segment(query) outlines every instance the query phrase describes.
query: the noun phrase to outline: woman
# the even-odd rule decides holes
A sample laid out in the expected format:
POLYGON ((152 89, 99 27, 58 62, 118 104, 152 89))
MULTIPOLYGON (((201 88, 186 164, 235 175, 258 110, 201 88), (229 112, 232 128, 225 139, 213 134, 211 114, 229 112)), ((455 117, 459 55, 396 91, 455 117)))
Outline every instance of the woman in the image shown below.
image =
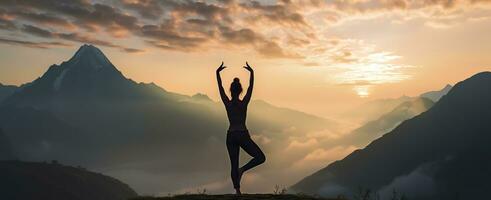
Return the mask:
POLYGON ((253 70, 246 61, 244 68, 250 72, 250 77, 249 86, 245 95, 241 101, 239 97, 242 92, 242 87, 239 78, 234 78, 230 87, 231 99, 228 98, 222 85, 220 73, 225 67, 223 62, 216 71, 216 75, 220 94, 223 103, 224 103, 229 121, 229 125, 226 142, 231 164, 231 178, 237 194, 241 194, 240 187, 240 181, 243 174, 245 172, 252 168, 265 162, 265 155, 254 141, 252 140, 246 127, 246 121, 247 107, 251 98, 253 88, 254 76, 253 70), (249 155, 253 157, 247 164, 239 168, 239 148, 244 149, 249 155))

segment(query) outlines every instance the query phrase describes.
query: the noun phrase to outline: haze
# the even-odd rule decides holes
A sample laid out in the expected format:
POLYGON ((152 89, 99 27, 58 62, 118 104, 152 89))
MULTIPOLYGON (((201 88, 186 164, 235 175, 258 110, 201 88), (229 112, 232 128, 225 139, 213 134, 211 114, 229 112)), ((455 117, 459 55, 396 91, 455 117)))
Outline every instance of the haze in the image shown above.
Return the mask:
POLYGON ((284 106, 291 107, 324 116, 331 116, 353 105, 369 99, 415 95, 430 89, 437 89, 448 83, 452 84, 470 75, 490 68, 491 59, 487 54, 491 49, 490 4, 486 1, 312 1, 300 3, 296 1, 263 1, 257 2, 229 1, 193 1, 178 5, 170 1, 92 1, 80 0, 70 5, 75 9, 87 9, 89 13, 74 14, 63 10, 61 6, 51 2, 36 2, 14 3, 2 0, 0 12, 1 43, 0 48, 0 81, 5 84, 21 84, 36 78, 50 65, 65 60, 79 43, 91 43, 101 46, 104 51, 126 76, 138 81, 155 83, 168 90, 188 94, 205 93, 217 99, 217 95, 213 71, 222 60, 230 67, 224 74, 225 82, 229 82, 235 75, 244 78, 246 74, 241 68, 247 59, 257 68, 257 92, 253 97, 284 106), (435 78, 444 73, 445 79, 435 78))
MULTIPOLYGON (((275 154, 270 162, 277 164, 245 182, 255 186, 254 191, 270 191, 272 176, 288 185, 361 147, 345 141, 340 145, 336 140, 360 125, 358 121, 343 117, 364 103, 378 99, 397 98, 404 95, 415 97, 425 92, 436 90, 465 79, 478 72, 491 70, 491 1, 482 0, 432 1, 403 0, 385 1, 366 0, 254 1, 224 0, 207 1, 109 0, 105 1, 77 0, 67 4, 60 1, 25 1, 3 0, 0 4, 0 83, 7 85, 19 85, 30 82, 39 77, 52 65, 68 60, 83 43, 96 45, 125 76, 137 82, 154 83, 168 91, 189 95, 203 93, 215 100, 219 100, 214 71, 223 60, 228 67, 222 75, 226 89, 234 77, 240 77, 243 83, 247 83, 248 73, 242 67, 247 60, 255 70, 256 79, 253 99, 265 101, 275 106, 290 108, 338 122, 337 127, 326 126, 315 130, 278 126, 284 134, 281 139, 265 128, 266 139, 257 138, 263 146, 272 140, 278 143, 269 147, 275 154), (281 164, 291 166, 283 171, 276 171, 281 164), (266 178, 267 170, 276 172, 266 178), (295 155, 283 158, 282 154, 295 155)), ((203 176, 203 186, 221 191, 228 189, 228 181, 220 172, 220 181, 203 176)), ((143 175, 135 173, 125 177, 127 171, 109 173, 123 179, 146 179, 143 175)), ((194 187, 181 182, 180 191, 194 187)), ((393 109, 395 105, 377 115, 372 120, 393 109)), ((425 108, 404 117, 411 117, 426 110, 425 108)), ((268 120, 288 121, 277 116, 268 120)), ((148 185, 135 185, 139 189, 148 185)), ((220 106, 213 104, 220 113, 220 106)), ((396 123, 384 128, 391 129, 396 123)), ((266 118, 268 113, 260 116, 266 118)))

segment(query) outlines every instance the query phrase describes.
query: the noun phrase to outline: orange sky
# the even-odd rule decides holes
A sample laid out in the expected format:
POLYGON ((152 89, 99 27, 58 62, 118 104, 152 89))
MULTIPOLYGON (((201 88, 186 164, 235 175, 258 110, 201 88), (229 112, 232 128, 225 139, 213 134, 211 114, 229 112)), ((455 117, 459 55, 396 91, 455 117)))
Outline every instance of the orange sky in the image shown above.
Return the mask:
POLYGON ((218 99, 213 71, 223 60, 228 67, 223 74, 225 84, 238 75, 246 84, 247 72, 240 67, 247 61, 255 68, 257 77, 254 98, 263 99, 277 105, 289 107, 328 117, 333 116, 367 100, 419 94, 426 91, 439 89, 448 83, 453 84, 481 71, 491 70, 491 4, 484 0, 436 1, 414 1, 406 0, 384 1, 363 0, 343 1, 262 1, 194 1, 175 3, 171 1, 95 1, 79 0, 73 2, 72 8, 81 12, 70 12, 60 5, 37 1, 14 4, 9 1, 0 2, 0 83, 17 85, 31 81, 42 75, 51 64, 58 64, 68 59, 82 43, 91 43, 102 49, 106 55, 127 77, 140 82, 154 82, 167 90, 191 95, 198 92, 207 94, 214 99, 218 99))

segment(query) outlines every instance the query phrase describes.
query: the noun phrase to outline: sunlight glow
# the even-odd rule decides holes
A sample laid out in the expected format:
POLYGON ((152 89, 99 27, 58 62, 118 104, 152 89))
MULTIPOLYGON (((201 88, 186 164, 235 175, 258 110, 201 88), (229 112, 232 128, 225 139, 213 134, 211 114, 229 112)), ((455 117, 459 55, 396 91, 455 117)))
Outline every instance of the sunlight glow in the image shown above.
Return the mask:
POLYGON ((331 69, 327 78, 328 80, 340 85, 352 85, 355 92, 361 97, 367 97, 370 95, 369 88, 375 85, 390 83, 395 83, 412 78, 408 70, 415 67, 414 66, 397 62, 403 57, 390 52, 377 50, 376 46, 361 40, 336 38, 329 40, 322 41, 309 47, 302 55, 311 55, 306 58, 307 63, 314 63, 321 67, 325 67, 331 69), (325 49, 321 52, 308 52, 313 49, 325 49), (334 40, 336 45, 332 45, 334 40))
POLYGON ((392 64, 382 63, 369 63, 364 63, 342 66, 346 71, 338 75, 338 79, 341 83, 348 84, 360 84, 358 83, 367 84, 374 84, 393 83, 402 81, 410 78, 410 75, 404 74, 403 70, 411 66, 405 66, 392 64))
POLYGON ((368 85, 363 85, 359 86, 354 86, 353 89, 357 94, 359 97, 364 98, 368 97, 370 93, 369 94, 369 90, 370 86, 368 85))

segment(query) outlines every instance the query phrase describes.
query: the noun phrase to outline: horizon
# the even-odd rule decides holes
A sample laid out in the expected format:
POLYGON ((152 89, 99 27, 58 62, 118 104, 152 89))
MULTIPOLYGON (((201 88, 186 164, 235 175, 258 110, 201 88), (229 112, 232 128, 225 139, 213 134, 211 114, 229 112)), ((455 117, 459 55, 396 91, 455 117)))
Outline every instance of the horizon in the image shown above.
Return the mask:
MULTIPOLYGON (((132 79, 132 78, 127 76, 122 72, 124 77, 131 80, 136 81, 134 82, 139 83, 154 84, 165 90, 169 92, 186 95, 189 96, 197 95, 199 94, 204 95, 210 98, 215 102, 219 102, 221 100, 210 97, 210 95, 206 93, 198 92, 191 94, 179 93, 181 92, 167 90, 165 87, 158 85, 153 82, 143 82, 136 80, 132 79)), ((89 44, 81 44, 73 53, 73 54, 64 60, 57 63, 54 63, 48 66, 44 72, 42 74, 37 77, 41 77, 49 68, 50 67, 54 65, 60 65, 65 62, 66 62, 73 58, 79 50, 85 46, 90 46, 94 47, 99 50, 101 50, 97 45, 89 44)), ((458 83, 479 73, 486 72, 490 72, 488 71, 481 71, 455 83, 456 84, 448 84, 438 89, 439 88, 432 90, 428 90, 422 93, 421 94, 425 93, 425 92, 438 91, 447 87, 451 87, 458 83)), ((392 97, 381 98, 379 99, 374 99, 377 100, 390 99, 397 98, 414 97, 418 97, 420 94, 413 96, 404 94, 400 95, 402 96, 392 97)), ((26 84, 31 83, 36 79, 33 79, 33 80, 18 84, 7 84, 0 82, 0 84, 7 86, 14 86, 19 87, 26 84)), ((115 65, 116 69, 121 70, 115 65)), ((257 100, 261 100, 265 101, 266 100, 260 99, 255 99, 257 100)), ((111 63, 113 62, 108 58, 111 63)), ((296 109, 294 108, 289 108, 292 109, 296 109)), ((103 50, 102 53, 104 54, 103 50)), ((297 110, 301 111, 300 109, 297 110)), ((228 90, 227 93, 229 92, 228 90)))
MULTIPOLYGON (((461 80, 459 80, 453 84, 449 83, 442 87, 431 90, 431 89, 423 91, 419 94, 413 95, 409 95, 403 94, 399 96, 391 97, 384 97, 377 99, 369 99, 356 105, 357 106, 361 106, 365 103, 368 103, 369 101, 389 99, 396 99, 408 97, 418 97, 422 94, 428 92, 441 90, 449 86, 451 87, 458 83, 479 73, 486 72, 490 71, 482 71, 474 74, 461 80)), ((127 76, 122 72, 124 77, 132 80, 137 83, 141 83, 154 84, 163 89, 169 92, 191 96, 199 94, 205 95, 210 98, 215 102, 219 102, 220 101, 217 96, 216 98, 210 97, 210 94, 204 93, 199 91, 195 93, 191 94, 181 93, 178 91, 171 91, 164 87, 153 82, 142 82, 137 80, 131 79, 133 78, 127 76)), ((86 45, 90 45, 100 50, 100 49, 97 45, 89 44, 81 44, 81 46, 77 47, 73 54, 64 60, 57 63, 54 63, 48 66, 45 71, 37 77, 40 77, 47 71, 50 66, 55 65, 60 65, 64 62, 66 62, 75 56, 75 55, 79 49, 86 45)), ((312 113, 307 111, 305 111, 300 108, 291 107, 278 105, 263 99, 257 98, 252 99, 265 101, 273 105, 276 105, 281 107, 293 109, 310 114, 331 119, 336 119, 336 116, 323 116, 316 113, 312 113)), ((12 86, 16 86, 20 87, 22 85, 30 83, 36 79, 19 84, 17 85, 11 84, 7 84, 0 82, 2 84, 7 86, 11 85, 12 86)), ((111 63, 114 62, 109 58, 108 58, 111 63)), ((115 65, 116 69, 121 70, 115 65)), ((342 112, 348 112, 346 109, 342 112)), ((342 114, 344 113, 339 113, 342 114)))
POLYGON ((276 105, 295 109, 325 117, 334 118, 355 106, 374 99, 397 98, 404 95, 415 96, 428 91, 439 90, 448 84, 452 85, 478 72, 491 70, 491 59, 485 54, 491 50, 491 43, 486 35, 491 34, 490 21, 491 4, 484 1, 460 1, 453 3, 400 1, 399 4, 379 1, 349 2, 335 1, 312 1, 302 4, 295 1, 260 1, 247 3, 242 1, 206 2, 192 1, 175 4, 171 1, 158 3, 151 1, 91 1, 79 0, 70 5, 75 9, 81 9, 79 14, 63 12, 63 5, 43 3, 35 4, 28 2, 13 4, 8 1, 0 4, 0 40, 0 83, 18 85, 29 82, 40 76, 52 64, 57 64, 69 58, 79 45, 86 43, 97 45, 125 76, 139 82, 153 82, 166 90, 188 95, 203 93, 218 101, 213 72, 222 60, 229 68, 224 71, 224 83, 228 84, 235 75, 243 80, 247 77, 242 67, 247 60, 257 71, 257 89, 253 98, 262 99, 276 105), (113 16, 96 17, 110 11, 113 16), (445 78, 436 78, 440 74, 445 74, 445 78))
MULTIPOLYGON (((359 97, 365 101, 356 102, 355 106, 361 106, 366 103, 376 100, 395 99, 406 97, 418 97, 422 94, 428 92, 434 91, 438 91, 448 86, 448 85, 453 86, 458 83, 479 73, 486 72, 490 72, 486 70, 482 71, 479 71, 469 76, 465 77, 461 80, 458 80, 453 83, 448 83, 439 88, 429 89, 423 90, 419 93, 413 95, 404 93, 398 96, 389 96, 378 98, 371 98, 359 97)), ((169 92, 191 96, 198 94, 203 94, 209 97, 215 102, 219 102, 219 98, 203 92, 198 91, 195 93, 188 93, 177 91, 170 90, 167 88, 153 81, 145 82, 137 80, 127 75, 106 55, 106 56, 115 66, 118 70, 122 72, 126 79, 130 79, 138 83, 153 83, 169 92)), ((350 111, 348 110, 343 110, 335 115, 323 115, 314 111, 304 110, 300 107, 295 107, 288 104, 286 105, 276 104, 275 102, 271 102, 265 99, 257 98, 252 97, 255 100, 262 100, 277 106, 296 110, 310 114, 322 117, 331 119, 335 119, 341 115, 350 111)), ((60 65, 64 62, 68 61, 74 56, 78 49, 82 48, 85 45, 92 45, 101 50, 105 54, 104 50, 102 50, 99 46, 87 43, 86 44, 82 44, 78 47, 74 49, 72 54, 60 61, 51 64, 47 66, 45 70, 36 77, 40 77, 47 71, 50 66, 55 65, 60 65)), ((1 84, 6 85, 19 86, 30 83, 36 79, 35 77, 34 79, 22 83, 14 84, 9 84, 5 82, 0 82, 1 84)), ((231 80, 233 78, 227 77, 231 80)))

